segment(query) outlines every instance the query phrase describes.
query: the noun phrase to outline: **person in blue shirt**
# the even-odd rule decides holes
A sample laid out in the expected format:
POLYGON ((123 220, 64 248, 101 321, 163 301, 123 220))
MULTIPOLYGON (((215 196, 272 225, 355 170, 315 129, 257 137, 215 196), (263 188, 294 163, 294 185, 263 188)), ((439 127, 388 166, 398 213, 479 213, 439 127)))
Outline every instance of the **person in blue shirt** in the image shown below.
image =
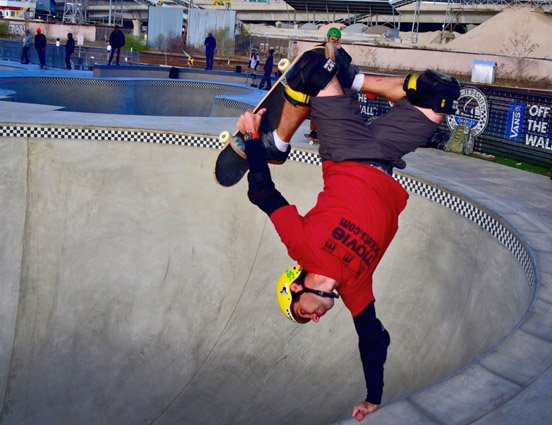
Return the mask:
POLYGON ((111 65, 113 57, 116 52, 116 65, 119 66, 121 48, 124 46, 126 42, 125 37, 119 26, 115 24, 114 30, 110 35, 109 39, 109 43, 111 47, 110 57, 109 58, 108 65, 111 65))
POLYGON ((212 33, 210 31, 207 36, 204 43, 205 47, 206 61, 206 70, 212 70, 213 66, 214 52, 216 48, 216 40, 212 33))
POLYGON ((67 42, 65 46, 66 55, 65 56, 66 69, 71 70, 72 68, 71 61, 71 57, 74 52, 75 48, 75 41, 72 33, 68 33, 67 36, 68 37, 67 42))
POLYGON ((264 73, 262 78, 259 84, 259 90, 263 89, 266 81, 266 86, 265 90, 270 90, 272 85, 271 80, 273 66, 274 56, 273 57, 274 49, 270 48, 268 51, 269 54, 265 62, 264 67, 264 73))

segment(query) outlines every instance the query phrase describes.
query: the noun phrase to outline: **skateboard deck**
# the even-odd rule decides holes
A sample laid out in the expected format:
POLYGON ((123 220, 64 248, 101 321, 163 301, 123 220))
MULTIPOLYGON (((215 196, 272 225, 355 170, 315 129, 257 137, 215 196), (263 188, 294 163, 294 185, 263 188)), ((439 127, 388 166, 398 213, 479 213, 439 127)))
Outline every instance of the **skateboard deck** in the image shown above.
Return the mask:
MULTIPOLYGON (((300 54, 292 63, 287 59, 279 60, 278 67, 282 74, 253 110, 253 114, 265 107, 268 111, 263 115, 259 131, 260 134, 274 131, 277 127, 279 123, 283 106, 285 101, 284 95, 286 84, 286 73, 297 61, 301 56, 300 54)), ((247 160, 234 150, 231 143, 232 138, 238 135, 238 130, 232 134, 227 131, 223 131, 219 137, 219 141, 224 145, 216 160, 214 172, 215 180, 221 185, 225 187, 229 187, 238 183, 248 170, 247 160)), ((319 46, 314 49, 320 49, 319 46)))
MULTIPOLYGON (((218 139, 224 145, 216 160, 214 173, 216 181, 222 186, 229 187, 238 183, 248 170, 247 160, 234 150, 230 142, 233 137, 238 135, 237 129, 232 135, 227 131, 222 132, 218 139)), ((267 112, 263 116, 260 128, 259 133, 273 131, 278 125, 284 101, 285 79, 285 73, 290 63, 288 59, 282 59, 278 64, 278 68, 283 72, 282 76, 276 81, 270 89, 253 110, 254 113, 263 108, 267 108, 267 112)))

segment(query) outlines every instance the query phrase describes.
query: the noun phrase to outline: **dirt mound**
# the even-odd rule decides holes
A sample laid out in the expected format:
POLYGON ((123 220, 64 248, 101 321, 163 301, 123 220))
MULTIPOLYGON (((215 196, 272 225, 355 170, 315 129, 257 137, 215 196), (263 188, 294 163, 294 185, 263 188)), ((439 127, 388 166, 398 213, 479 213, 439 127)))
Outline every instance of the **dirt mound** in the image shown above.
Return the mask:
POLYGON ((503 9, 504 10, 467 33, 460 36, 442 47, 443 49, 470 52, 494 54, 511 54, 510 50, 516 41, 526 53, 526 57, 545 58, 552 58, 552 45, 551 41, 552 27, 552 16, 539 10, 532 10, 530 6, 514 6, 503 9), (530 53, 530 47, 534 47, 530 53))
POLYGON ((340 23, 329 23, 324 25, 323 25, 318 28, 318 32, 319 32, 325 35, 330 28, 334 27, 339 29, 342 30, 346 27, 344 24, 340 23))

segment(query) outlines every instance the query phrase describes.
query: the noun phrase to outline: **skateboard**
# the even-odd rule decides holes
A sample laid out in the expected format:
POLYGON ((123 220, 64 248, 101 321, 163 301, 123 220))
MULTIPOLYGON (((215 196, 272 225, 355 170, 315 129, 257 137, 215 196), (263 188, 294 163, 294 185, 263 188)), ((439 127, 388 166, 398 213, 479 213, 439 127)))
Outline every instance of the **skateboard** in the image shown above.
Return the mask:
MULTIPOLYGON (((236 130, 232 135, 229 131, 223 131, 219 137, 219 141, 224 145, 216 160, 214 173, 216 181, 222 186, 229 187, 238 183, 248 170, 248 165, 247 160, 234 150, 230 141, 240 133, 236 130)), ((273 131, 278 125, 284 101, 285 79, 285 72, 289 67, 291 62, 287 59, 281 59, 278 64, 278 69, 282 72, 282 76, 276 81, 270 89, 253 110, 254 113, 263 108, 267 108, 267 112, 263 116, 260 128, 258 133, 273 131)))
MULTIPOLYGON (((219 141, 224 145, 215 162, 214 176, 217 183, 225 187, 230 187, 238 183, 248 170, 248 161, 233 149, 231 141, 234 137, 238 135, 238 130, 232 134, 228 131, 223 131, 219 137, 219 141)), ((283 106, 285 101, 284 95, 286 84, 286 73, 296 62, 302 56, 300 55, 291 63, 289 59, 281 59, 278 64, 278 69, 283 73, 253 110, 254 113, 263 108, 267 108, 267 112, 263 115, 259 131, 260 134, 274 131, 277 127, 279 123, 283 106)), ((317 47, 313 50, 321 49, 324 50, 324 47, 317 47)))

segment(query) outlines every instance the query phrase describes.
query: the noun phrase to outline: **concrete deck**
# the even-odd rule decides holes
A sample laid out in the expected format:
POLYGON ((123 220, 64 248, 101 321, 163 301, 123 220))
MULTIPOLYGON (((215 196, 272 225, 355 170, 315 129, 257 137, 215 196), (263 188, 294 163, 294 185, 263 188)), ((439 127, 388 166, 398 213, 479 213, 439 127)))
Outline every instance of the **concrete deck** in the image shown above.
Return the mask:
MULTIPOLYGON (((160 424, 179 423, 332 423, 349 424, 350 407, 363 397, 364 387, 353 326, 347 312, 341 305, 317 326, 296 327, 281 318, 273 300, 274 279, 290 262, 268 220, 247 202, 244 183, 232 189, 219 188, 210 177, 216 150, 174 146, 171 138, 198 137, 208 145, 221 130, 234 128, 235 118, 138 117, 64 112, 48 106, 0 102, 0 218, 5 225, 0 230, 0 324, 0 422, 5 424, 104 423, 160 424)), ((482 161, 433 150, 420 150, 408 156, 404 177, 414 191, 419 183, 424 196, 412 195, 396 239, 375 277, 378 311, 393 337, 386 371, 385 406, 363 423, 512 424, 548 424, 552 413, 552 189, 550 179, 482 161), (503 231, 511 232, 526 248, 533 266, 523 266, 509 248, 498 242, 492 231, 459 214, 448 202, 433 203, 444 194, 457 194, 450 204, 473 205, 503 231)), ((319 167, 293 162, 273 169, 278 188, 305 213, 313 205, 321 184, 319 167)), ((293 142, 297 158, 308 158, 309 146, 301 140, 302 128, 293 142)))

